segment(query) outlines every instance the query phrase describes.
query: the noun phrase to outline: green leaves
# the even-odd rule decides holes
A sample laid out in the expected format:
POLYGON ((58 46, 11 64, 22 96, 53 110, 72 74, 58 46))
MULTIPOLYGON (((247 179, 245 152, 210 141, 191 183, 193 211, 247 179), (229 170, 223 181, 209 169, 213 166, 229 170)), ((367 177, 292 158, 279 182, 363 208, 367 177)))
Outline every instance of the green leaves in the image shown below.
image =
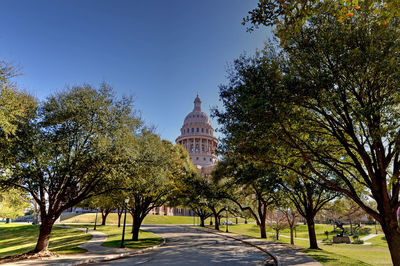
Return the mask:
POLYGON ((26 208, 30 207, 30 200, 26 194, 20 190, 16 189, 10 189, 7 191, 0 192, 0 217, 4 219, 5 218, 15 219, 20 216, 23 216, 26 208))
POLYGON ((298 32, 311 18, 318 17, 325 13, 329 13, 335 20, 341 23, 352 21, 354 17, 365 11, 373 13, 375 17, 375 23, 378 25, 388 25, 394 19, 400 15, 400 0, 389 0, 385 1, 375 0, 327 0, 323 1, 311 0, 260 0, 256 8, 248 12, 250 14, 244 18, 242 24, 247 26, 249 32, 262 25, 269 27, 274 27, 276 35, 281 39, 281 45, 285 46, 292 35, 298 32))

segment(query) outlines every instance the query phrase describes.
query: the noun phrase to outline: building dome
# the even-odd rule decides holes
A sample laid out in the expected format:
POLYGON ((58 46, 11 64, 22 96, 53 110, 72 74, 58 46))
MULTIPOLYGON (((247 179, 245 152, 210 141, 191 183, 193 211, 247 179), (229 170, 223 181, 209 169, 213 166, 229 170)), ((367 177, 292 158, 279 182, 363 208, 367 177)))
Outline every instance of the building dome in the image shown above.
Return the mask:
POLYGON ((194 101, 194 106, 193 111, 188 114, 184 119, 184 123, 181 129, 181 135, 176 139, 176 143, 184 146, 187 150, 193 163, 200 172, 206 174, 210 173, 217 160, 216 151, 218 140, 213 134, 214 130, 208 115, 201 110, 201 101, 198 94, 194 101))
POLYGON ((205 125, 211 127, 211 122, 207 114, 201 111, 201 101, 197 94, 197 96, 194 102, 194 107, 193 111, 188 114, 185 118, 184 123, 184 125, 201 124, 207 124, 205 125))

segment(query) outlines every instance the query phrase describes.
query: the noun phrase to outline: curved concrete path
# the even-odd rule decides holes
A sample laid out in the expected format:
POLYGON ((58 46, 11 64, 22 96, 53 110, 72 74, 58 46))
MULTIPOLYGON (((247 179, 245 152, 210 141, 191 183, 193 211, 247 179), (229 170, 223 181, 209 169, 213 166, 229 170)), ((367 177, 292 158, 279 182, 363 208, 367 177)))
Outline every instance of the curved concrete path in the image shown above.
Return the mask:
MULTIPOLYGON (((233 234, 218 232, 208 229, 193 228, 189 226, 167 225, 143 225, 142 229, 152 232, 162 237, 166 240, 166 244, 157 248, 157 250, 145 249, 149 252, 143 252, 143 250, 134 250, 102 247, 101 244, 108 238, 105 234, 98 231, 89 230, 89 233, 93 235, 93 238, 87 242, 79 246, 80 247, 88 250, 88 252, 74 255, 63 255, 59 257, 45 258, 41 260, 34 260, 15 262, 4 265, 76 265, 100 261, 99 265, 111 264, 122 265, 188 265, 192 266, 199 265, 272 265, 272 257, 265 252, 240 241, 244 241, 269 252, 274 256, 277 257, 281 265, 289 265, 320 266, 321 264, 308 257, 298 249, 294 249, 287 245, 233 234)), ((83 228, 78 230, 87 230, 83 228)))
POLYGON ((267 251, 277 258, 279 264, 283 266, 283 265, 310 266, 322 266, 322 264, 316 261, 312 258, 301 252, 301 248, 293 247, 289 245, 277 242, 273 242, 250 237, 246 236, 216 231, 211 229, 202 229, 205 230, 210 230, 214 232, 222 235, 226 235, 230 237, 242 240, 259 247, 267 251))
POLYGON ((116 260, 98 264, 99 265, 109 264, 120 265, 188 265, 192 266, 199 265, 266 265, 266 261, 272 259, 269 255, 251 246, 249 246, 239 241, 209 232, 196 229, 189 226, 165 225, 143 225, 141 229, 152 232, 166 239, 166 244, 154 251, 151 251, 140 255, 130 256, 116 260))

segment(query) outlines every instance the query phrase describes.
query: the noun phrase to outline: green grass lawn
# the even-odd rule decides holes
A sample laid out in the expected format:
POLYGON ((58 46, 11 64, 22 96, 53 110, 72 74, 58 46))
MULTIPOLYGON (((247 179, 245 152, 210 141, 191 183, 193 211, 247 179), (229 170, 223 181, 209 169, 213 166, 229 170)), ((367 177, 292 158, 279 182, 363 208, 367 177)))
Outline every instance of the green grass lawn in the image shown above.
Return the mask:
MULTIPOLYGON (((199 218, 195 216, 195 218, 187 216, 176 216, 156 215, 152 215, 148 214, 144 219, 143 224, 193 224, 195 220, 195 224, 199 224, 199 218)), ((83 214, 63 214, 61 217, 61 223, 94 223, 96 215, 95 213, 87 213, 83 214)), ((118 215, 115 213, 110 213, 106 219, 107 224, 118 224, 118 215)), ((131 215, 127 214, 127 223, 130 224, 132 223, 132 219, 131 215)), ((98 218, 97 222, 101 224, 101 214, 98 214, 98 218)), ((239 218, 238 220, 239 224, 244 222, 244 218, 239 218)), ((234 223, 235 223, 237 219, 233 218, 228 219, 234 223)), ((205 222, 207 225, 211 222, 209 217, 205 222)), ((221 221, 225 221, 225 219, 221 219, 221 221)), ((121 222, 121 224, 123 220, 123 216, 121 222)))
MULTIPOLYGON (((319 243, 319 247, 323 250, 308 250, 309 244, 308 240, 301 240, 295 239, 295 245, 301 247, 305 253, 325 265, 333 266, 334 265, 392 265, 389 251, 385 239, 381 236, 377 236, 367 241, 372 243, 372 245, 339 244, 330 245, 330 244, 319 243)), ((259 229, 257 225, 253 224, 241 225, 233 225, 229 226, 229 231, 233 233, 251 236, 256 238, 260 237, 259 229)), ((332 231, 333 227, 329 225, 316 225, 316 229, 317 239, 321 240, 325 238, 324 231, 330 231, 330 240, 336 233, 332 231)), ((297 225, 297 237, 302 238, 308 238, 307 227, 306 225, 297 225)), ((289 238, 283 236, 289 236, 289 230, 285 229, 280 232, 281 235, 279 241, 285 243, 289 244, 290 240, 289 238)), ((268 240, 275 241, 272 229, 268 228, 268 240)), ((225 231, 225 226, 221 226, 221 231, 225 231)), ((370 232, 375 234, 375 229, 370 232)))
MULTIPOLYGON (((139 241, 132 241, 131 227, 125 227, 125 247, 133 249, 141 249, 157 245, 163 242, 162 238, 150 232, 140 230, 139 237, 139 241)), ((108 247, 115 247, 119 248, 121 243, 122 233, 123 228, 115 225, 108 225, 104 226, 97 226, 96 229, 97 230, 104 233, 108 235, 107 241, 101 245, 103 246, 108 247)), ((78 225, 68 224, 68 226, 79 227, 83 228, 88 227, 92 228, 93 224, 88 224, 78 225)))
MULTIPOLYGON (((39 232, 39 226, 35 225, 11 223, 12 224, 0 224, 0 258, 25 253, 34 249, 35 247, 39 232)), ((84 232, 72 229, 53 227, 50 240, 49 249, 50 251, 58 253, 79 253, 86 252, 86 250, 77 247, 77 246, 86 242, 91 239, 91 235, 84 232)))

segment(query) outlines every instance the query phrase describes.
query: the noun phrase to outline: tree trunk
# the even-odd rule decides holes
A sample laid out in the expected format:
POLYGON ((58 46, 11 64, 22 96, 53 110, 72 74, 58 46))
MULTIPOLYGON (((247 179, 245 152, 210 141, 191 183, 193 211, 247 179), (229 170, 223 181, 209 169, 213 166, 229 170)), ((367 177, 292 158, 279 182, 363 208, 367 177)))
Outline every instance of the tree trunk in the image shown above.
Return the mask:
POLYGON ((350 226, 350 234, 353 235, 353 227, 352 222, 353 221, 349 220, 350 226))
POLYGON ((101 225, 104 225, 102 226, 106 225, 106 219, 109 213, 110 212, 104 211, 106 212, 101 211, 102 219, 101 225))
POLYGON ((266 232, 266 228, 265 221, 263 222, 261 222, 259 226, 260 228, 260 230, 261 238, 265 238, 263 239, 267 238, 266 232))
POLYGON ((279 240, 279 230, 276 230, 276 240, 279 240))
POLYGON ((219 230, 219 223, 218 214, 216 213, 214 213, 215 221, 215 230, 219 230))
POLYGON ((118 213, 118 227, 120 227, 121 226, 121 222, 122 212, 120 214, 119 209, 117 215, 118 213))
POLYGON ((310 217, 307 217, 306 219, 308 228, 309 238, 310 245, 310 249, 319 249, 316 236, 315 230, 315 226, 314 219, 310 217))
POLYGON ((133 213, 131 213, 132 219, 132 227, 131 231, 132 235, 134 231, 134 226, 133 226, 135 222, 135 217, 133 213))
POLYGON ((293 245, 294 245, 294 231, 293 233, 294 229, 294 226, 292 226, 294 225, 290 226, 290 244, 293 245))
POLYGON ((139 234, 141 223, 142 222, 139 217, 136 217, 136 219, 134 219, 132 226, 132 240, 134 241, 138 241, 139 239, 139 234))
POLYGON ((55 220, 49 219, 42 217, 42 222, 40 226, 39 235, 38 239, 37 244, 34 250, 35 253, 43 253, 48 252, 48 248, 51 231, 55 220))
POLYGON ((201 227, 205 227, 205 222, 204 224, 205 218, 204 216, 200 216, 200 225, 201 227))
POLYGON ((387 217, 391 215, 389 215, 385 217, 386 220, 381 224, 383 232, 384 232, 389 248, 393 265, 400 265, 400 233, 398 230, 399 226, 396 218, 391 221, 389 221, 390 217, 387 217))

